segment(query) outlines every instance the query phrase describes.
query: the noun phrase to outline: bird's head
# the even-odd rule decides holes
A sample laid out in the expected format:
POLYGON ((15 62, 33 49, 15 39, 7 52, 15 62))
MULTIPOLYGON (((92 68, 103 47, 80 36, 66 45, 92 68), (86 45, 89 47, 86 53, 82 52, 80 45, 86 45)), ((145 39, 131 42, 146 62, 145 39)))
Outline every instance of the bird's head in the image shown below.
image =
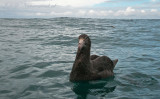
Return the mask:
POLYGON ((80 50, 82 52, 88 50, 90 50, 91 44, 91 42, 89 36, 85 34, 81 34, 79 37, 78 50, 80 50))

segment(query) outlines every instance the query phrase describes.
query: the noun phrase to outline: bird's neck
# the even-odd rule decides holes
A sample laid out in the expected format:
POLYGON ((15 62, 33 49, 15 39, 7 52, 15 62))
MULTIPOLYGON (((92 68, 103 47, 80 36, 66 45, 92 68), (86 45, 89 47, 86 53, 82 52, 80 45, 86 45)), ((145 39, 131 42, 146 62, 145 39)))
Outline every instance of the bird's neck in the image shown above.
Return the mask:
POLYGON ((83 75, 84 74, 89 71, 90 61, 90 49, 87 50, 82 52, 79 50, 77 52, 76 58, 74 63, 73 66, 73 71, 81 72, 82 73, 83 71, 83 75))
POLYGON ((76 57, 75 62, 76 60, 79 61, 87 63, 90 62, 90 49, 91 48, 87 49, 84 51, 83 52, 79 50, 78 49, 76 57))

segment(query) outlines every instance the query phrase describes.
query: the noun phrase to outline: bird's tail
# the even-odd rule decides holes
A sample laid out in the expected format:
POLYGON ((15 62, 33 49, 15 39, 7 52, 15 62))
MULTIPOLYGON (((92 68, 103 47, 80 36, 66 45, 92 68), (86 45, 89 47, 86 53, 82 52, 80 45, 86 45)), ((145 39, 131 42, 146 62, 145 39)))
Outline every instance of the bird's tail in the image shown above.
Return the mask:
POLYGON ((114 66, 115 68, 116 63, 117 65, 118 59, 114 59, 116 60, 112 60, 114 66))

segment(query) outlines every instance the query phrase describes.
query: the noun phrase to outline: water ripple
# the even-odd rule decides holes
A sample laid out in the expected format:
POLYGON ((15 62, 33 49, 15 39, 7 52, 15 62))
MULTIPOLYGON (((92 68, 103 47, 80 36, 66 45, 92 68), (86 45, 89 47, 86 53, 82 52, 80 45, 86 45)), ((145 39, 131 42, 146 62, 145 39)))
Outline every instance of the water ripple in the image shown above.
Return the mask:
POLYGON ((160 61, 159 63, 160 55, 160 20, 135 20, 137 19, 129 20, 102 19, 80 18, 69 18, 66 17, 62 18, 40 19, 35 18, 33 19, 0 19, 0 64, 0 98, 5 99, 32 99, 30 98, 39 99, 62 99, 66 98, 69 99, 84 98, 89 99, 93 98, 97 99, 101 98, 122 99, 134 98, 139 99, 145 98, 146 99, 159 99, 160 95, 159 93, 160 79, 160 61), (78 36, 83 33, 87 33, 90 37, 92 42, 91 54, 106 55, 113 59, 117 58, 120 60, 114 70, 115 76, 114 78, 88 82, 81 82, 75 83, 69 82, 69 76, 76 54, 78 40, 78 36))
POLYGON ((39 75, 38 77, 54 77, 66 75, 66 73, 62 71, 59 71, 49 70, 39 75))

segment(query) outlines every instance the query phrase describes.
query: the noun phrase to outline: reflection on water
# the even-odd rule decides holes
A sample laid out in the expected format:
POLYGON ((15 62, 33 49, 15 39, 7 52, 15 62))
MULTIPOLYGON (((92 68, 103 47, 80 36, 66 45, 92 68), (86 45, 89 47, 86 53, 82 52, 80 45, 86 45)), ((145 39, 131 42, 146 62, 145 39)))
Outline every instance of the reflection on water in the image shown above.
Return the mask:
POLYGON ((114 77, 112 77, 98 81, 82 82, 74 82, 73 88, 72 89, 77 95, 77 99, 86 99, 88 95, 98 96, 103 97, 106 95, 108 94, 106 93, 113 92, 115 90, 116 86, 117 85, 107 86, 107 82, 112 82, 114 79, 114 77))

